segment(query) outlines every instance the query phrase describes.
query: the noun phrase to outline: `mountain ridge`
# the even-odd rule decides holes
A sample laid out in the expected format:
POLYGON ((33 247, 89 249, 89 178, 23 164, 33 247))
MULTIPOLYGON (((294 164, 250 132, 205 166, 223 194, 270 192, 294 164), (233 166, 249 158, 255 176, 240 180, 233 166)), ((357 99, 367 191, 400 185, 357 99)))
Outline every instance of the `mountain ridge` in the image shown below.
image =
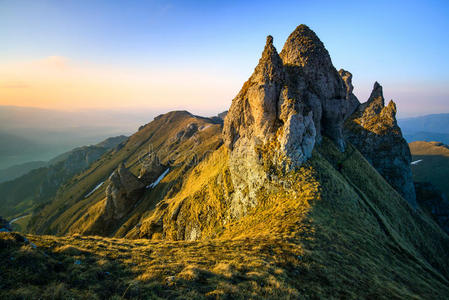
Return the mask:
MULTIPOLYGON (((54 284, 58 268, 64 268, 70 278, 64 280, 69 295, 76 293, 126 297, 217 298, 364 298, 387 299, 395 298, 444 299, 449 296, 449 237, 432 218, 417 205, 410 166, 411 157, 409 148, 396 121, 396 107, 393 101, 385 105, 381 84, 375 83, 370 98, 362 105, 352 92, 351 72, 336 70, 324 45, 310 28, 301 24, 289 36, 280 55, 273 45, 273 38, 269 35, 258 64, 233 101, 223 121, 195 116, 185 111, 168 112, 143 126, 124 143, 98 160, 59 189, 54 199, 33 215, 28 228, 33 234, 52 234, 57 236, 27 235, 35 248, 27 241, 10 233, 2 233, 0 242, 20 260, 27 260, 34 266, 43 264, 52 276, 44 284, 54 284), (94 277, 111 288, 107 291, 92 282, 94 277), (49 256, 48 261, 42 262, 43 252, 49 256)), ((23 265, 17 264, 27 279, 36 277, 23 265)), ((0 265, 4 274, 11 274, 11 261, 0 265)), ((6 284, 11 291, 24 282, 8 280, 6 284)))

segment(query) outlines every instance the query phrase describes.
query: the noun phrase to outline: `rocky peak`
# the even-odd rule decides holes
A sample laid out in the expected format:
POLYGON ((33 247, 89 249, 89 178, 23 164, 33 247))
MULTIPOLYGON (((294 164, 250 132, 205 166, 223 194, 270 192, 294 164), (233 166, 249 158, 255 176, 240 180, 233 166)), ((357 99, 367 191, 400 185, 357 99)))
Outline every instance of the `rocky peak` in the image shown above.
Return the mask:
POLYGON ((381 85, 377 82, 375 82, 373 88, 373 89, 367 102, 362 104, 362 108, 364 115, 365 113, 365 118, 374 116, 381 113, 381 112, 385 105, 385 101, 383 95, 383 90, 381 85))
POLYGON ((223 136, 226 145, 233 148, 235 142, 241 137, 255 138, 262 140, 266 140, 274 134, 277 109, 277 103, 279 98, 279 94, 284 82, 284 71, 282 62, 273 44, 273 38, 268 35, 266 44, 259 62, 252 75, 244 85, 239 93, 233 102, 224 122, 223 136))
POLYGON ((352 94, 354 88, 352 82, 352 75, 350 72, 343 69, 340 69, 339 72, 340 77, 342 78, 345 84, 346 88, 346 98, 348 98, 350 94, 352 94))
POLYGON ((144 190, 144 184, 121 163, 117 169, 112 173, 108 180, 106 191, 105 214, 108 219, 119 219, 126 215, 138 200, 144 190))
POLYGON ((395 189, 414 207, 416 207, 416 198, 410 165, 411 161, 411 154, 408 146, 397 123, 396 116, 396 104, 391 100, 386 107, 383 95, 382 87, 377 81, 374 85, 373 90, 367 102, 363 103, 353 115, 348 120, 345 125, 345 136, 365 157, 389 183, 395 189))
POLYGON ((334 67, 329 54, 324 45, 313 31, 305 25, 299 25, 289 36, 280 54, 284 64, 290 66, 294 66, 298 67, 304 77, 317 96, 321 98, 328 99, 335 98, 339 99, 345 97, 346 91, 343 81, 334 67))
POLYGON ((238 203, 248 203, 254 205, 253 200, 258 188, 267 184, 271 177, 268 170, 289 171, 298 167, 310 157, 316 143, 320 143, 322 135, 331 138, 340 150, 345 151, 344 123, 350 117, 359 128, 357 133, 346 135, 361 148, 363 153, 387 180, 394 181, 393 185, 408 199, 413 202, 414 193, 409 165, 410 153, 395 120, 396 107, 392 102, 385 108, 381 87, 377 82, 370 97, 366 104, 361 105, 353 93, 352 74, 344 70, 337 71, 334 67, 328 52, 314 32, 305 25, 300 25, 290 34, 279 56, 273 44, 273 38, 269 35, 258 64, 251 76, 234 99, 224 121, 223 140, 230 150, 230 169, 238 203), (391 153, 378 154, 382 149, 394 149, 391 153), (393 179, 397 174, 402 180, 393 179), (365 145, 370 145, 378 150, 371 149, 365 145), (270 167, 263 165, 269 160, 270 167), (373 133, 373 129, 384 132, 373 133), (381 157, 386 155, 389 159, 385 160, 381 157))
POLYGON ((255 81, 259 80, 260 81, 272 82, 273 81, 281 81, 284 79, 284 75, 283 64, 281 59, 278 54, 276 49, 273 44, 273 37, 269 35, 266 40, 266 44, 261 57, 253 75, 253 80, 255 81))

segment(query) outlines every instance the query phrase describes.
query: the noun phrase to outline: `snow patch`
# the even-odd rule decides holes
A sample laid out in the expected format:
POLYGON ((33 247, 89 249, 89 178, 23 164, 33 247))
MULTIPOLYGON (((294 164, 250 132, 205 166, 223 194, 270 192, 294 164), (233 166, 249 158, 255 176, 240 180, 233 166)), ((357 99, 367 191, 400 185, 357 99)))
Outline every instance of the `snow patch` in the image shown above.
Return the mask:
POLYGON ((418 160, 411 162, 411 165, 416 165, 424 160, 421 159, 419 160, 418 160))
POLYGON ((163 172, 154 182, 147 186, 146 187, 147 189, 156 187, 159 183, 168 173, 170 169, 169 168, 163 172))
POLYGON ((86 193, 85 198, 86 198, 90 196, 103 185, 104 181, 100 183, 94 188, 94 189, 87 194, 86 193))
POLYGON ((200 129, 200 131, 202 131, 212 126, 210 125, 205 125, 207 126, 202 126, 200 129))

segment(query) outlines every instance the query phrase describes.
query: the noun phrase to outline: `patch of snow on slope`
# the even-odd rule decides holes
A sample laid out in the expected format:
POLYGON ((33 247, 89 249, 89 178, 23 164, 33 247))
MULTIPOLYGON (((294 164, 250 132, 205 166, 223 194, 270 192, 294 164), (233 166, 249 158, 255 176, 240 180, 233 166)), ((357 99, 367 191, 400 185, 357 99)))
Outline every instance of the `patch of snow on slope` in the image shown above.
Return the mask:
POLYGON ((90 196, 103 185, 104 181, 100 183, 94 188, 94 189, 87 194, 86 193, 85 198, 86 198, 90 196))
POLYGON ((147 186, 146 185, 147 190, 148 188, 152 188, 156 187, 161 180, 167 175, 170 169, 169 168, 163 172, 154 182, 147 186))
POLYGON ((421 159, 416 161, 411 162, 411 165, 416 165, 424 160, 421 159))

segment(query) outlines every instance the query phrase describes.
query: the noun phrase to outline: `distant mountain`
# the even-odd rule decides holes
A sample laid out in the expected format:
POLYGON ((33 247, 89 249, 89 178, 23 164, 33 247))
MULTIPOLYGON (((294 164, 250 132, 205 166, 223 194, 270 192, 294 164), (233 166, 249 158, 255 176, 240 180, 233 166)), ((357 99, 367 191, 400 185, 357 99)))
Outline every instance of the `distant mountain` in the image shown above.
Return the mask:
POLYGON ((46 166, 48 162, 42 161, 31 161, 33 162, 22 163, 24 164, 15 165, 5 169, 0 169, 0 183, 2 182, 11 180, 21 176, 25 174, 34 169, 35 169, 46 166))
POLYGON ((399 119, 398 122, 401 127, 404 136, 408 142, 421 141, 437 141, 449 144, 449 113, 443 113, 441 114, 434 114, 416 117, 413 118, 399 119))
POLYGON ((34 208, 51 200, 60 186, 75 175, 88 167, 95 161, 108 151, 126 140, 127 136, 121 136, 110 138, 96 145, 79 147, 72 150, 57 157, 46 164, 46 166, 35 169, 13 180, 4 182, 0 184, 0 210, 3 216, 9 219, 21 214, 30 213, 34 208))
POLYGON ((78 111, 67 111, 44 109, 28 107, 0 106, 0 169, 32 161, 47 161, 60 154, 68 151, 80 145, 89 145, 112 136, 128 135, 135 131, 139 125, 155 116, 155 112, 141 111, 131 112, 100 110, 78 111))

